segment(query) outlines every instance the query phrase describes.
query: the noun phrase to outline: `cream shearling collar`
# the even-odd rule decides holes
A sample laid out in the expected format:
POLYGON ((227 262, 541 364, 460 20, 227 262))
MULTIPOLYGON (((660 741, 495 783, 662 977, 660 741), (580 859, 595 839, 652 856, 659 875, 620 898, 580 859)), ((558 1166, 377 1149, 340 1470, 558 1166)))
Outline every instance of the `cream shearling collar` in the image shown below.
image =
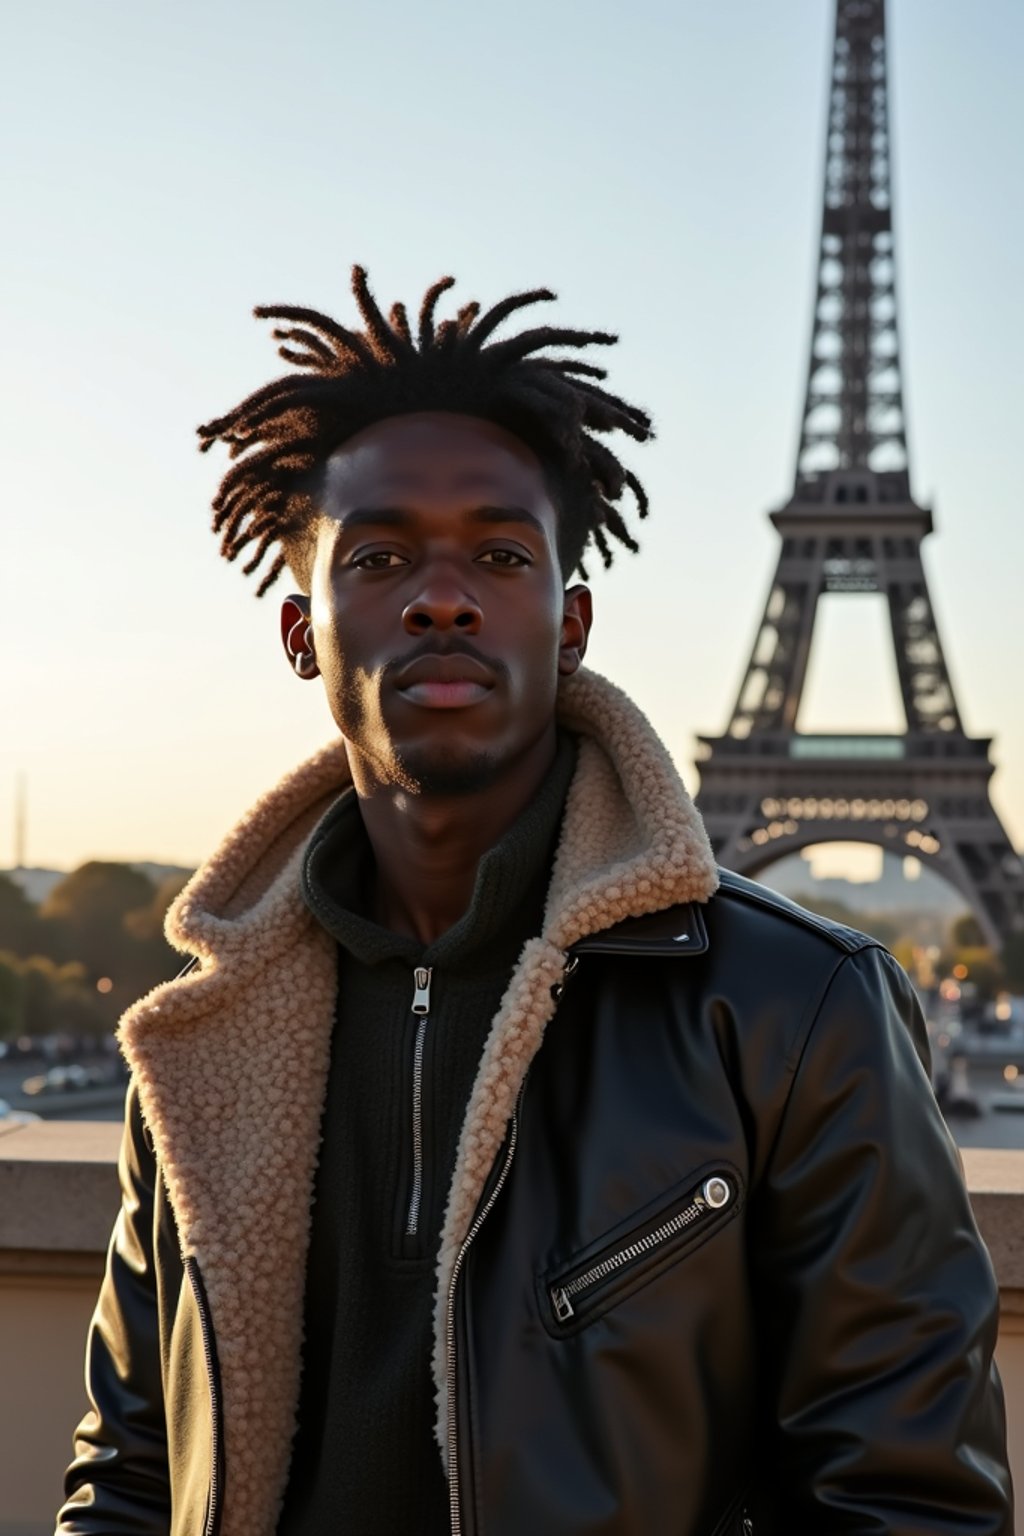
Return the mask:
MULTIPOLYGON (((119 1033, 163 1172, 184 1255, 195 1257, 203 1274, 217 1338, 223 1392, 226 1471, 222 1536, 273 1536, 283 1498, 298 1400, 305 1262, 335 1001, 334 945, 307 910, 299 888, 301 862, 310 831, 350 779, 344 743, 338 739, 288 775, 248 813, 188 884, 168 913, 167 938, 200 963, 192 973, 154 990, 125 1015, 119 1033)), ((560 687, 559 718, 581 738, 577 766, 568 797, 540 938, 527 942, 492 1026, 464 1120, 438 1256, 434 1370, 438 1396, 438 1437, 443 1448, 447 1398, 444 1322, 451 1275, 529 1065, 556 1005, 552 995, 571 945, 622 920, 709 898, 717 886, 717 868, 702 822, 664 746, 643 714, 617 687, 585 669, 560 687)))

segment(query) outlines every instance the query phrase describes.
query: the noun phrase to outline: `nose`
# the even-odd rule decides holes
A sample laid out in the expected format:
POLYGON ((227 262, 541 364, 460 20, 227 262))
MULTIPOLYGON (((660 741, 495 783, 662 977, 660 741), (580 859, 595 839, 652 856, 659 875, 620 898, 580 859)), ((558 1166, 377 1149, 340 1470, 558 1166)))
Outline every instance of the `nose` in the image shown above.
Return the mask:
POLYGON ((469 635, 478 635, 482 622, 482 612, 477 603, 453 584, 434 580, 403 610, 402 619, 405 630, 412 635, 421 635, 433 629, 444 631, 452 630, 469 635))

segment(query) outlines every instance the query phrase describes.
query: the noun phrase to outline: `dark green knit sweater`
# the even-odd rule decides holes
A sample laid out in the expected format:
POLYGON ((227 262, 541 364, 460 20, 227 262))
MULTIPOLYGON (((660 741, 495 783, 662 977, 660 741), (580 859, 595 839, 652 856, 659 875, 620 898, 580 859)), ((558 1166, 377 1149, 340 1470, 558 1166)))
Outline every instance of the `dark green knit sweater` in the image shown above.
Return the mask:
POLYGON ((304 868, 303 894, 312 911, 339 943, 338 1004, 323 1122, 306 1283, 304 1360, 297 1433, 279 1536, 438 1536, 449 1531, 447 1490, 433 1433, 434 1411, 430 1363, 436 1255, 459 1133, 485 1039, 525 940, 539 933, 555 843, 575 756, 575 743, 562 737, 554 767, 533 802, 500 842, 480 861, 470 910, 430 946, 385 930, 364 915, 372 909, 374 864, 354 791, 345 793, 313 832, 304 868), (429 1014, 413 1013, 416 968, 429 968, 429 1014))

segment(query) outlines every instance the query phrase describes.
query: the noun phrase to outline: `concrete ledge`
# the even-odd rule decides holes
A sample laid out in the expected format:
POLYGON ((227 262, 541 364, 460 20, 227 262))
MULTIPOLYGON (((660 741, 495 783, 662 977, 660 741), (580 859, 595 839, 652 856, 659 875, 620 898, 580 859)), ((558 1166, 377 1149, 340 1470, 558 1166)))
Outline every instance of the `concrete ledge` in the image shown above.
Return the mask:
MULTIPOLYGON (((42 1255, 67 1253, 70 1267, 84 1273, 90 1268, 88 1255, 104 1255, 119 1201, 116 1164, 121 1134, 120 1124, 65 1121, 43 1121, 8 1129, 0 1138, 0 1269, 10 1274, 15 1251, 21 1256, 17 1264, 42 1274, 49 1267, 42 1255)), ((1020 1308, 1008 1294, 1009 1309, 1024 1316, 1024 1151, 964 1149, 962 1155, 967 1183, 978 1224, 993 1259, 1001 1291, 1020 1294, 1020 1308)))
POLYGON ((86 1252, 47 1250, 28 1250, 6 1249, 0 1247, 0 1294, 6 1289, 18 1288, 30 1281, 35 1288, 44 1287, 48 1284, 62 1288, 84 1285, 94 1296, 105 1269, 105 1253, 92 1251, 86 1252))
POLYGON ((1024 1151, 980 1149, 963 1149, 962 1156, 968 1189, 978 1226, 992 1258, 1003 1300, 1004 1312, 1017 1312, 1016 1298, 1006 1293, 1024 1293, 1024 1151))
POLYGON ((104 1254, 120 1199, 116 1164, 122 1129, 117 1123, 51 1122, 39 1121, 6 1131, 0 1141, 0 1256, 16 1251, 33 1253, 104 1254))
MULTIPOLYGON (((82 1380, 83 1348, 119 1197, 116 1164, 121 1132, 119 1124, 60 1121, 6 1128, 0 1138, 0 1358, 5 1380, 18 1383, 18 1409, 0 1442, 0 1536, 48 1536, 60 1499, 61 1475, 71 1453, 71 1431, 88 1407, 82 1380)), ((979 1225, 992 1254, 1000 1285, 1001 1317, 997 1357, 1007 1395, 1011 1461, 1018 1486, 1024 1487, 1024 1152, 975 1150, 962 1153, 967 1181, 979 1225)))

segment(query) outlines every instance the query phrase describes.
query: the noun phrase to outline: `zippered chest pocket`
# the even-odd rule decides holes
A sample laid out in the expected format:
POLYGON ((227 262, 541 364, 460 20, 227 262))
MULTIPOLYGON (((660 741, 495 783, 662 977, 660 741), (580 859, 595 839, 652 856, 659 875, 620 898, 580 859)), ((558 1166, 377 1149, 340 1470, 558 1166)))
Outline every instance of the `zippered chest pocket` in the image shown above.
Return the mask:
POLYGON ((541 1302, 546 1327, 557 1335, 565 1335, 599 1315, 621 1298, 640 1287, 701 1243, 736 1214, 742 1203, 742 1185, 736 1170, 727 1165, 717 1164, 699 1172, 655 1212, 618 1236, 591 1249, 585 1256, 542 1277, 541 1302))

